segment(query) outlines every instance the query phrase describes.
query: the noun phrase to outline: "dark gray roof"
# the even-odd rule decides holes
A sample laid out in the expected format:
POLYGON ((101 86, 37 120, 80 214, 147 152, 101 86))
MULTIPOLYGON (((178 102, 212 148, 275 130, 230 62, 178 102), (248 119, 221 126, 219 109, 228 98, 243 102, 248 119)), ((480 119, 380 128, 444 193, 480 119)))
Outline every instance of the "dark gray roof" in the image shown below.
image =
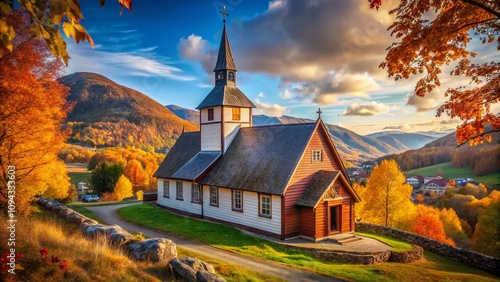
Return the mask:
POLYGON ((184 165, 171 176, 171 178, 176 179, 181 179, 188 180, 196 182, 198 177, 202 176, 204 173, 222 154, 220 151, 209 152, 207 151, 203 151, 198 153, 192 158, 184 165))
POLYGON ((200 150, 201 146, 200 132, 189 132, 185 133, 182 133, 175 144, 171 149, 155 173, 154 177, 168 178, 172 178, 172 175, 175 173, 197 154, 200 150))
POLYGON ((234 188, 269 194, 282 195, 286 186, 300 159, 315 128, 316 123, 304 123, 302 124, 292 124, 241 128, 228 149, 217 163, 199 183, 227 188, 234 188))
POLYGON ((327 188, 337 177, 340 173, 340 171, 330 171, 320 170, 315 173, 313 178, 304 191, 299 199, 296 203, 296 205, 314 208, 324 193, 327 188))
POLYGON ((244 93, 239 90, 236 86, 228 85, 218 85, 220 86, 215 86, 212 90, 198 106, 197 109, 199 109, 216 106, 234 106, 248 108, 255 108, 256 106, 246 97, 244 93))
POLYGON ((223 32, 222 36, 219 49, 217 61, 214 71, 223 70, 227 69, 236 71, 236 69, 231 50, 229 42, 226 31, 226 26, 224 22, 224 25, 223 32))

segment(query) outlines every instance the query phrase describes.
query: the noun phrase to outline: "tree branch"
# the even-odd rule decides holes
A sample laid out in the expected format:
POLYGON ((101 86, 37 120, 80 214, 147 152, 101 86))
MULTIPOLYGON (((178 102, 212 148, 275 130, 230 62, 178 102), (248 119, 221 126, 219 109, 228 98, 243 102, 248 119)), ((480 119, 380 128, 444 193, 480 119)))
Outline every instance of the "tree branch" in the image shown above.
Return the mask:
POLYGON ((497 130, 493 130, 486 132, 484 132, 480 134, 478 134, 467 139, 467 140, 460 144, 456 146, 456 148, 460 147, 465 144, 469 142, 469 140, 473 139, 474 138, 479 137, 492 133, 496 132, 500 132, 500 129, 495 129, 497 130))
POLYGON ((461 1, 472 5, 478 7, 495 16, 498 18, 500 18, 500 12, 496 11, 493 9, 481 3, 475 2, 477 1, 469 0, 461 0, 461 1))
POLYGON ((490 21, 495 20, 499 20, 496 18, 489 18, 491 19, 484 20, 482 21, 469 23, 462 26, 453 31, 452 33, 456 32, 462 29, 473 25, 477 25, 490 21))

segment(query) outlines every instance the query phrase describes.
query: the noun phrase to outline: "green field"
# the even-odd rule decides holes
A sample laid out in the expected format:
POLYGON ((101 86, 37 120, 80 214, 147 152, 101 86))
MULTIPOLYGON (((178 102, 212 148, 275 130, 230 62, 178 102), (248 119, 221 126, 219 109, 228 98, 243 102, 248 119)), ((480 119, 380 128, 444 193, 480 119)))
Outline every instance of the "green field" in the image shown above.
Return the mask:
POLYGON ((500 188, 500 173, 491 174, 483 176, 474 176, 473 171, 469 167, 457 168, 453 168, 450 162, 440 164, 421 168, 407 171, 406 170, 405 174, 413 174, 425 176, 432 176, 437 174, 437 170, 440 169, 443 171, 442 176, 446 178, 472 178, 476 181, 492 187, 497 189, 500 188))
POLYGON ((76 163, 74 164, 67 164, 66 168, 68 172, 68 176, 70 177, 70 183, 74 185, 75 185, 82 181, 88 183, 90 179, 91 175, 91 171, 87 171, 87 164, 82 164, 76 163))

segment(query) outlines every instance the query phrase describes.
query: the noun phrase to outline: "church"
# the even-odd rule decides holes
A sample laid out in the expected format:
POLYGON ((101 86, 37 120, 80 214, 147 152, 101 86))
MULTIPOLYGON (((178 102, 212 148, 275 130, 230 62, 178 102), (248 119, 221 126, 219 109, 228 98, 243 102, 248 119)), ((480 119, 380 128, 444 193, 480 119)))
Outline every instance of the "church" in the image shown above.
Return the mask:
POLYGON ((197 108, 200 112, 200 132, 183 132, 154 175, 158 180, 158 194, 157 205, 177 213, 233 226, 259 234, 284 240, 297 237, 318 241, 340 233, 355 232, 354 216, 355 204, 361 200, 352 187, 344 166, 320 116, 316 122, 309 123, 263 126, 252 126, 252 110, 255 106, 236 85, 237 71, 226 31, 225 18, 217 61, 214 69, 215 85, 197 108))

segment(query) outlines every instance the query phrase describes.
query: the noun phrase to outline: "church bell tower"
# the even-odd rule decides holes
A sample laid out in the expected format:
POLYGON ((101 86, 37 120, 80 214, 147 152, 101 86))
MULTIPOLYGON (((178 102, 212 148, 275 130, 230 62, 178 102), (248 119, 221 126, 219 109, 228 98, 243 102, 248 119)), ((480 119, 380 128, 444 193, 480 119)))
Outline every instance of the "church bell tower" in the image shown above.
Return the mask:
POLYGON ((224 153, 237 133, 239 128, 252 126, 252 110, 255 106, 236 86, 236 74, 237 70, 233 58, 226 30, 226 16, 228 15, 224 9, 221 13, 223 14, 223 30, 216 64, 214 69, 215 81, 215 85, 211 92, 204 99, 197 108, 200 112, 201 147, 201 151, 220 151, 224 153))

